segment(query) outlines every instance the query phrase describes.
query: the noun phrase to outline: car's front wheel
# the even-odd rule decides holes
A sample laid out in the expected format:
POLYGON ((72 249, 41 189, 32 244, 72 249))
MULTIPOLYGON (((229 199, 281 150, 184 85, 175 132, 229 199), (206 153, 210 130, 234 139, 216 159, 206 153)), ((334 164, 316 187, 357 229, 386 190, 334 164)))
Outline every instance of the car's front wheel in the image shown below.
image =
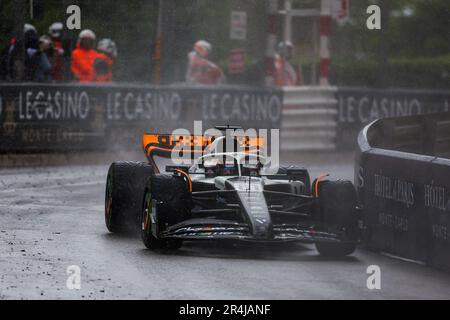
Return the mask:
POLYGON ((143 208, 142 213, 142 226, 141 235, 145 246, 149 249, 153 250, 162 249, 175 250, 181 247, 182 243, 181 239, 159 239, 160 233, 170 226, 180 222, 186 219, 188 210, 188 193, 187 186, 182 177, 170 175, 154 175, 149 180, 145 191, 143 208))
POLYGON ((155 204, 152 200, 151 190, 146 189, 144 199, 143 211, 142 216, 142 224, 141 237, 145 246, 150 250, 154 250, 163 249, 166 245, 166 241, 159 239, 153 234, 157 233, 157 211, 155 204))
POLYGON ((357 198, 355 189, 352 183, 346 180, 339 180, 335 181, 324 181, 320 183, 317 194, 319 207, 319 216, 322 223, 326 226, 343 233, 345 238, 342 242, 316 242, 317 251, 323 256, 338 257, 349 255, 355 251, 356 247, 356 238, 358 221, 356 209, 357 203, 357 198))

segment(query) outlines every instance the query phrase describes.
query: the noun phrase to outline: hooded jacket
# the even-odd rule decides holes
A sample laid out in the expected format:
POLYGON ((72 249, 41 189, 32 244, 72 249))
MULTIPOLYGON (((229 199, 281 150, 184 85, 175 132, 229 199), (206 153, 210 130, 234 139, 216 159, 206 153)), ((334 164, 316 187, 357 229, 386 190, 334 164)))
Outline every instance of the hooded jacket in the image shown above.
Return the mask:
POLYGON ((88 50, 81 48, 78 43, 76 47, 72 54, 71 70, 73 74, 75 80, 81 82, 94 82, 96 78, 96 75, 94 67, 95 60, 99 57, 99 53, 94 49, 90 49, 88 50))

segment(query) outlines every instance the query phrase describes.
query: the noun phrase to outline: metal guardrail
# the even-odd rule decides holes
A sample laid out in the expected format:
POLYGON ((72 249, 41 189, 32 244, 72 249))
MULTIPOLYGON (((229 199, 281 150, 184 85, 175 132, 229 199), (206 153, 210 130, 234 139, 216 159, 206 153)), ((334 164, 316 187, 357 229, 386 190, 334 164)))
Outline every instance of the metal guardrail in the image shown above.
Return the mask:
POLYGON ((338 101, 338 125, 337 148, 340 150, 356 150, 356 146, 355 141, 358 134, 361 129, 368 124, 377 119, 395 117, 401 117, 441 112, 450 112, 450 90, 416 89, 400 89, 392 88, 382 89, 339 87, 335 95, 338 101))
POLYGON ((359 131, 367 124, 377 119, 391 117, 398 117, 441 112, 450 112, 450 91, 422 89, 380 89, 341 87, 283 87, 284 95, 282 130, 282 150, 289 151, 330 150, 355 150, 356 146, 355 142, 359 131))
POLYGON ((336 94, 337 88, 333 87, 283 87, 284 99, 282 116, 281 133, 282 140, 280 148, 284 151, 327 150, 331 151, 336 149, 337 124, 337 103, 336 94))

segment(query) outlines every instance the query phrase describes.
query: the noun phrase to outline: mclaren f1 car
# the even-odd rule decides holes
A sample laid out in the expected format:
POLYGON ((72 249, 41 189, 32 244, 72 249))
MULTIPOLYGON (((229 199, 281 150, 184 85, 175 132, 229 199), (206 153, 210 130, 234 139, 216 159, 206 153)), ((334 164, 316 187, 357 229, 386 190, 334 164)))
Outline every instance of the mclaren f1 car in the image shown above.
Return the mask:
POLYGON ((139 229, 146 248, 153 250, 172 250, 180 248, 183 242, 210 239, 255 242, 277 242, 300 241, 314 244, 320 254, 328 256, 345 256, 354 252, 358 239, 358 219, 355 188, 351 182, 342 180, 330 181, 324 176, 317 178, 311 183, 308 170, 299 166, 280 167, 275 173, 269 159, 261 153, 238 150, 231 152, 206 152, 196 149, 200 156, 193 157, 190 165, 166 165, 163 171, 154 158, 171 158, 177 147, 188 142, 192 145, 215 145, 220 139, 213 140, 200 136, 185 137, 160 134, 145 134, 142 140, 148 162, 115 162, 110 166, 107 178, 105 204, 105 219, 107 230, 116 233, 139 229))

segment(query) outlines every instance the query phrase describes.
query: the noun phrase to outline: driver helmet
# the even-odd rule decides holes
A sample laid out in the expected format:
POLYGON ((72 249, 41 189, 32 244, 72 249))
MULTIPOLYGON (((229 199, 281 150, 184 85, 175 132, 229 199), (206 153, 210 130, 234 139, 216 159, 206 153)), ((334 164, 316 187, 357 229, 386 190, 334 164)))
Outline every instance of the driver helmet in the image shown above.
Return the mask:
POLYGON ((223 175, 228 176, 232 175, 236 175, 237 174, 237 170, 236 166, 232 165, 224 165, 223 168, 223 175))

